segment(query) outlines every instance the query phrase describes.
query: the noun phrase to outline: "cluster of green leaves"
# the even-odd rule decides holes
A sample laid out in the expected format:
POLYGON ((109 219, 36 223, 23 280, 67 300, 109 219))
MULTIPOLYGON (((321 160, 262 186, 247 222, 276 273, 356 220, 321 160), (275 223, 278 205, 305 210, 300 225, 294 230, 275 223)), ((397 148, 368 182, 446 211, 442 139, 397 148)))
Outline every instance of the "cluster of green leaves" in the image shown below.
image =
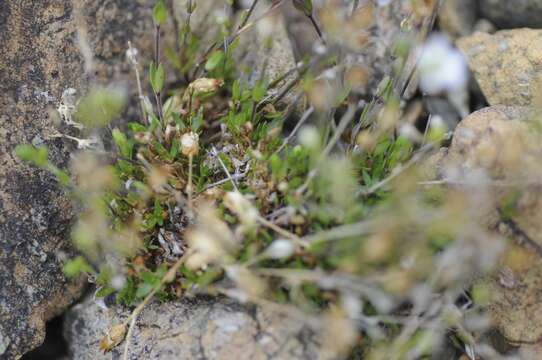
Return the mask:
MULTIPOLYGON (((234 157, 243 160, 248 153, 250 170, 238 184, 240 190, 254 199, 254 205, 263 216, 285 207, 293 209, 297 218, 285 229, 299 236, 318 233, 337 226, 366 220, 375 208, 382 204, 388 193, 384 188, 364 197, 359 194, 385 179, 395 167, 411 157, 414 146, 405 138, 387 134, 379 137, 373 149, 353 156, 322 155, 323 146, 333 132, 329 119, 319 134, 319 144, 283 144, 285 113, 275 109, 269 95, 270 80, 264 78, 251 85, 235 79, 235 40, 226 50, 215 50, 208 55, 204 65, 208 77, 225 81, 221 90, 195 96, 189 85, 183 89, 166 89, 166 65, 151 63, 148 69, 148 79, 155 97, 156 111, 146 108, 143 121, 129 123, 126 130, 114 129, 111 134, 116 150, 114 172, 117 182, 126 186, 104 189, 103 210, 113 230, 121 231, 132 225, 141 236, 144 246, 123 260, 121 272, 127 277, 121 289, 113 287, 113 277, 119 270, 95 258, 76 257, 65 265, 65 274, 72 277, 84 272, 94 274, 100 290, 96 296, 106 296, 116 293, 117 302, 131 306, 155 290, 161 299, 168 299, 191 287, 207 285, 224 275, 222 269, 212 266, 202 271, 193 271, 182 265, 177 281, 162 288, 161 281, 170 265, 158 240, 159 229, 172 228, 179 220, 178 215, 172 216, 172 209, 178 204, 174 192, 184 192, 189 171, 187 157, 182 155, 180 137, 192 131, 200 136, 202 146, 198 155, 193 158, 193 182, 196 194, 203 192, 210 184, 224 179, 226 173, 210 166, 209 158, 213 156, 215 144, 209 141, 216 133, 213 122, 225 125, 230 138, 217 141, 235 145, 233 152, 217 154, 229 173, 236 171, 234 157), (221 108, 221 117, 211 119, 197 102, 208 102, 221 108), (308 182, 307 192, 298 191, 308 182), (318 175, 312 180, 308 178, 312 171, 318 175), (179 98, 185 110, 179 112, 179 98), (161 191, 156 188, 156 181, 160 182, 161 191), (260 183, 269 184, 263 191, 260 183)), ((261 266, 291 269, 315 269, 360 271, 359 254, 363 249, 365 237, 353 236, 331 242, 318 242, 287 259, 261 260, 261 266)), ((120 95, 102 90, 91 93, 79 103, 83 124, 97 126, 109 123, 120 111, 125 101, 120 95)), ((335 295, 305 280, 297 287, 284 287, 279 281, 269 295, 278 302, 289 301, 310 309, 324 307, 335 295)), ((276 239, 276 233, 262 226, 247 232, 235 259, 241 264, 248 262, 276 239)), ((183 54, 179 56, 166 49, 166 56, 181 76, 187 76, 196 61, 198 41, 189 28, 183 28, 180 38, 183 54)), ((68 174, 48 162, 46 149, 21 146, 17 152, 21 158, 54 173, 63 185, 71 184, 68 174)), ((217 199, 220 218, 233 227, 239 224, 239 219, 227 209, 221 199, 217 199)), ((167 20, 167 10, 163 1, 159 1, 153 11, 154 22, 158 28, 167 20)), ((444 234, 435 241, 435 252, 445 245, 447 239, 444 234)), ((232 183, 227 182, 219 186, 224 190, 232 191, 232 183)), ((340 99, 348 98, 345 92, 340 99)))

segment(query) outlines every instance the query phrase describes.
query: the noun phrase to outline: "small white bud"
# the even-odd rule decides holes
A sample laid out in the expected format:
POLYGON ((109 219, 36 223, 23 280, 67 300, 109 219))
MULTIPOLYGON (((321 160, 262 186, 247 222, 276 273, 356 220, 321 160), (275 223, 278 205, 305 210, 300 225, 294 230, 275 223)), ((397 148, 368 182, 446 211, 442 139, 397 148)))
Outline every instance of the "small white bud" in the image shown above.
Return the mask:
POLYGON ((341 297, 341 306, 345 312, 349 317, 354 319, 358 317, 361 313, 362 309, 362 304, 359 298, 355 294, 351 293, 344 293, 341 297))
POLYGON ((305 126, 300 130, 299 135, 299 142, 306 147, 311 149, 315 149, 319 147, 320 143, 320 136, 317 129, 313 126, 305 126))
POLYGON ((255 224, 259 216, 258 212, 250 202, 240 192, 235 191, 233 192, 228 192, 224 197, 224 203, 226 207, 237 215, 243 224, 251 226, 255 224))
POLYGON ((288 258, 292 256, 296 248, 295 244, 291 241, 286 239, 280 239, 273 241, 265 251, 266 256, 272 259, 284 259, 288 258))
POLYGON ((182 153, 186 156, 196 156, 199 151, 199 135, 193 132, 188 132, 190 133, 185 133, 181 138, 181 149, 182 153))
POLYGON ((130 42, 128 43, 129 47, 128 50, 126 52, 126 57, 129 62, 133 65, 137 65, 138 63, 137 56, 138 58, 138 51, 137 49, 132 47, 130 42))
POLYGON ((111 285, 114 289, 119 290, 123 288, 126 282, 126 281, 125 277, 121 275, 116 275, 118 276, 114 276, 111 280, 111 285))

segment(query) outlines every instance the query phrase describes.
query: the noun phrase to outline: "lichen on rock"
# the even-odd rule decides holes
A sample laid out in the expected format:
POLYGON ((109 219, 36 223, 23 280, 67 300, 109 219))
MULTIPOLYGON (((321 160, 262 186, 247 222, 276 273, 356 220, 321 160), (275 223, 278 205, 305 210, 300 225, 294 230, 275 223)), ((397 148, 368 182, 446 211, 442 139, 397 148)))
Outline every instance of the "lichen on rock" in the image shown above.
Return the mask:
POLYGON ((60 166, 65 166, 74 146, 55 135, 57 131, 51 110, 57 108, 64 89, 75 88, 82 95, 90 82, 129 81, 128 65, 122 65, 128 39, 143 48, 150 43, 152 22, 148 15, 153 1, 94 2, 50 0, 38 1, 7 1, 0 2, 0 107, 2 111, 0 118, 0 212, 0 340, 0 357, 8 359, 16 358, 41 344, 45 335, 45 322, 58 315, 78 297, 84 284, 80 281, 67 281, 62 272, 63 262, 72 252, 69 242, 69 229, 74 213, 70 201, 56 183, 53 177, 45 172, 23 164, 15 155, 16 146, 25 143, 48 146, 51 161, 60 166), (84 47, 89 46, 94 58, 86 58, 84 47), (93 60, 93 67, 88 64, 88 60, 93 60))

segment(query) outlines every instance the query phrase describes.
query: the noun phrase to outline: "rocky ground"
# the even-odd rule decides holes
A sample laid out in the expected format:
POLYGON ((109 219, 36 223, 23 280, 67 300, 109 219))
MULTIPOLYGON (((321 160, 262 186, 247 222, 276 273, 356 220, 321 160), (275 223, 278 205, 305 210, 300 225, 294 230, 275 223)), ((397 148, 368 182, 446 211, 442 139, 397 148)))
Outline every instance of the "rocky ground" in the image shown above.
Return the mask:
MULTIPOLYGON (((55 185, 50 175, 25 165, 15 158, 14 149, 19 143, 47 144, 56 164, 65 164, 73 145, 55 137, 54 117, 50 115, 67 87, 83 91, 92 83, 121 82, 132 90, 136 89, 130 69, 124 58, 128 40, 143 52, 152 53, 152 20, 149 16, 153 1, 101 1, 97 2, 54 0, 36 2, 8 0, 0 3, 0 156, 0 336, 0 359, 17 359, 40 345, 45 339, 45 323, 64 313, 64 334, 68 349, 67 359, 118 359, 122 353, 122 347, 103 355, 98 345, 105 332, 128 316, 128 309, 95 301, 92 290, 83 296, 86 280, 68 281, 61 272, 61 263, 73 252, 67 237, 74 213, 69 201, 55 185)), ((493 291, 487 307, 493 325, 505 340, 504 350, 518 353, 521 359, 542 359, 542 189, 538 181, 542 176, 540 136, 525 125, 536 107, 542 105, 542 28, 542 3, 536 0, 445 0, 436 26, 453 38, 467 60, 472 76, 468 117, 449 100, 428 96, 423 98, 436 114, 443 115, 451 108, 451 123, 458 123, 449 146, 442 149, 430 164, 433 181, 443 186, 467 187, 474 171, 482 169, 489 175, 488 181, 506 183, 533 178, 533 185, 517 199, 518 209, 512 216, 503 217, 499 200, 507 196, 498 185, 487 195, 493 200, 484 220, 495 235, 513 238, 515 245, 507 250, 494 276, 481 280, 493 291)), ((315 359, 324 341, 322 329, 312 326, 309 319, 296 319, 280 311, 262 306, 243 305, 230 299, 203 297, 164 303, 154 302, 142 311, 131 339, 131 359, 315 359)), ((295 66, 296 61, 313 52, 318 36, 310 24, 288 5, 272 18, 278 26, 271 48, 262 45, 266 32, 265 24, 250 30, 243 38, 239 63, 258 72, 264 65, 271 74, 281 74, 295 66)), ((373 7, 372 44, 348 60, 363 68, 367 78, 366 87, 358 89, 360 97, 369 98, 394 65, 387 50, 404 29, 409 13, 406 0, 393 0, 387 5, 373 7)), ((201 1, 192 17, 192 26, 204 35, 219 32, 207 15, 215 6, 215 1, 201 1)), ((186 1, 171 2, 176 18, 171 27, 186 22, 186 1)), ((422 98, 421 94, 410 88, 410 98, 422 98)), ((324 22, 323 31, 333 37, 333 29, 326 27, 324 22)), ((399 88, 408 85, 406 78, 396 84, 399 88)), ((263 13, 264 1, 255 12, 263 13)))

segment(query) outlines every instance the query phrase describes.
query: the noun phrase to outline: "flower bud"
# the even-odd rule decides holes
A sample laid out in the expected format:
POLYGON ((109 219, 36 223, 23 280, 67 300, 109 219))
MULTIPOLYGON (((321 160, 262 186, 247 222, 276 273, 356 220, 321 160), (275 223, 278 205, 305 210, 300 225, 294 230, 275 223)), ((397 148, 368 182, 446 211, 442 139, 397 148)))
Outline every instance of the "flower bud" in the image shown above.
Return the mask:
POLYGON ((127 51, 126 52, 126 57, 129 63, 130 62, 134 66, 138 64, 138 51, 136 48, 132 47, 130 41, 129 43, 129 47, 127 51))
POLYGON ((203 78, 199 78, 190 83, 188 87, 188 94, 195 96, 200 96, 210 94, 218 90, 224 83, 223 79, 203 78))
POLYGON ((284 239, 279 239, 272 242, 269 247, 265 251, 265 255, 272 259, 286 259, 292 256, 294 252, 296 247, 294 243, 290 240, 284 239))
POLYGON ((186 156, 194 156, 198 154, 199 150, 199 135, 194 132, 188 132, 190 133, 185 133, 181 138, 181 149, 182 153, 186 156))

